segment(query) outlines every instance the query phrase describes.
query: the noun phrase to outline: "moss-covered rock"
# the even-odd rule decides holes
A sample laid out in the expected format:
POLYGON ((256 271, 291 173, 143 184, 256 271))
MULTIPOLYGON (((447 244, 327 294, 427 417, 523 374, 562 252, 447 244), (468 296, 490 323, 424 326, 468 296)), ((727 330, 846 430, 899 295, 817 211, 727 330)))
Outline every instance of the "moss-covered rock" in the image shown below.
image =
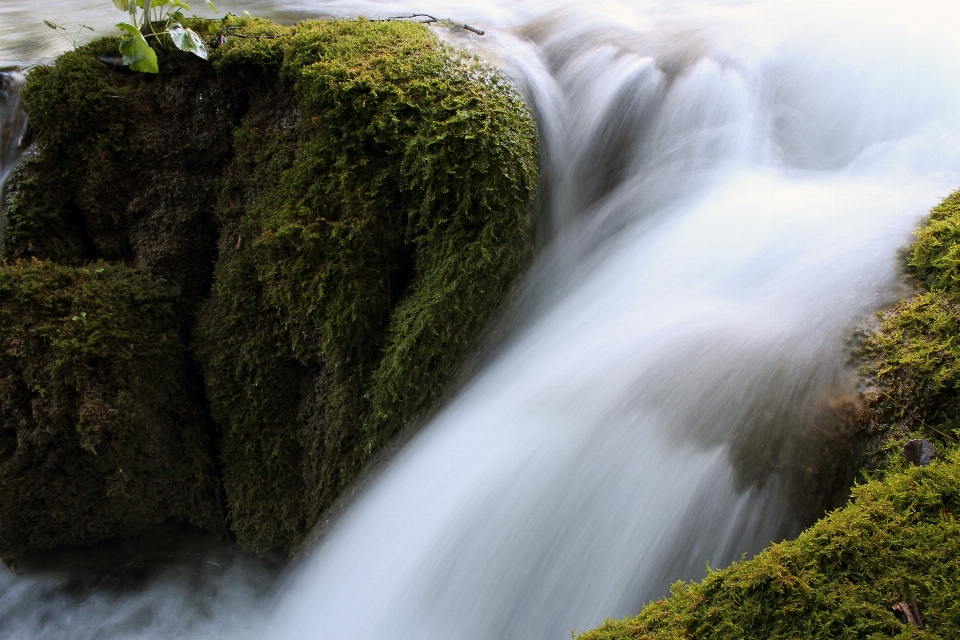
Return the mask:
POLYGON ((67 267, 33 260, 0 266, 0 333, 4 338, 0 358, 0 557, 11 563, 28 552, 61 546, 91 543, 116 536, 140 534, 160 522, 173 519, 211 530, 219 528, 214 469, 203 410, 188 392, 185 351, 179 336, 169 293, 145 270, 96 261, 83 267, 67 267))
POLYGON ((870 466, 881 469, 898 458, 900 448, 906 440, 917 437, 927 438, 940 447, 955 445, 960 439, 960 283, 957 279, 957 261, 960 254, 960 191, 956 191, 932 210, 929 220, 917 233, 918 238, 911 249, 908 262, 913 273, 929 288, 881 315, 881 328, 865 340, 862 350, 864 361, 863 374, 874 386, 868 395, 866 411, 875 443, 876 455, 870 466))
POLYGON ((116 55, 118 39, 106 38, 63 54, 54 65, 37 67, 29 73, 21 97, 36 139, 10 181, 3 256, 11 260, 35 257, 75 266, 96 258, 143 266, 164 279, 175 295, 175 309, 187 338, 198 301, 209 289, 217 230, 213 216, 223 171, 232 156, 232 132, 238 120, 242 91, 227 78, 220 78, 209 64, 187 53, 171 52, 162 55, 163 72, 160 76, 114 71, 97 58, 116 55))
POLYGON ((220 432, 217 445, 230 527, 247 548, 295 550, 315 522, 377 451, 406 423, 430 409, 448 388, 486 323, 532 255, 537 153, 534 123, 522 99, 498 71, 444 45, 426 26, 407 22, 315 21, 287 27, 256 19, 230 17, 200 24, 210 36, 210 63, 176 51, 160 52, 160 75, 115 71, 97 59, 115 53, 116 39, 96 41, 31 72, 22 97, 36 133, 36 143, 12 179, 4 255, 12 260, 34 257, 77 268, 99 259, 143 267, 169 291, 180 333, 200 366, 187 370, 186 386, 203 383, 206 405, 220 432))
POLYGON ((752 559, 740 562, 726 569, 711 572, 700 583, 673 585, 672 597, 649 604, 638 617, 607 621, 602 627, 579 636, 580 640, 674 639, 710 639, 887 638, 956 638, 960 629, 960 522, 960 450, 954 450, 946 461, 904 470, 855 488, 853 501, 805 530, 796 540, 777 544, 752 559), (915 599, 925 630, 919 630, 897 618, 892 606, 915 599))
POLYGON ((870 429, 876 440, 877 459, 872 462, 873 467, 885 467, 889 462, 889 452, 896 452, 907 438, 923 437, 942 445, 954 444, 960 436, 960 301, 939 291, 929 291, 917 295, 883 314, 881 329, 870 336, 863 347, 867 359, 867 370, 876 389, 868 395, 868 416, 871 420, 870 429))
POLYGON ((912 248, 909 263, 914 272, 932 290, 942 291, 954 298, 960 297, 960 189, 951 194, 932 210, 929 218, 926 223, 917 233, 918 237, 912 248))
POLYGON ((528 260, 532 244, 531 204, 536 180, 536 143, 533 122, 521 98, 494 69, 449 50, 422 24, 360 21, 309 22, 284 30, 268 23, 246 21, 243 32, 256 37, 233 41, 219 50, 213 64, 223 73, 276 73, 277 84, 256 100, 235 135, 236 152, 218 207, 221 238, 213 293, 201 316, 197 342, 214 416, 223 427, 222 459, 232 524, 241 542, 254 548, 296 548, 310 526, 377 449, 406 422, 430 407, 453 377, 479 332, 528 260))

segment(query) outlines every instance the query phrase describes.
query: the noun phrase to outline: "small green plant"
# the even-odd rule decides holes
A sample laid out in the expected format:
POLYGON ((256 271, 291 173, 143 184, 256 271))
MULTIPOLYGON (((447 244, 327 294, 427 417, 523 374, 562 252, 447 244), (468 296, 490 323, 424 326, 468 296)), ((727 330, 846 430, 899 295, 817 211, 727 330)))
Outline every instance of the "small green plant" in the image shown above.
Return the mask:
POLYGON ((71 36, 66 28, 46 20, 42 22, 48 27, 56 31, 65 39, 70 42, 74 49, 78 46, 78 41, 84 30, 94 31, 94 29, 86 25, 78 24, 79 28, 75 34, 71 36))
MULTIPOLYGON (((119 48, 124 64, 134 71, 153 73, 159 73, 157 55, 146 39, 153 38, 162 47, 164 41, 162 37, 167 36, 178 49, 192 53, 207 60, 207 50, 202 38, 194 31, 186 26, 186 17, 182 11, 191 11, 190 5, 180 0, 112 0, 117 8, 128 13, 130 17, 130 22, 122 22, 115 25, 127 35, 122 38, 119 48)), ((210 0, 206 0, 207 5, 214 13, 218 12, 210 0)))

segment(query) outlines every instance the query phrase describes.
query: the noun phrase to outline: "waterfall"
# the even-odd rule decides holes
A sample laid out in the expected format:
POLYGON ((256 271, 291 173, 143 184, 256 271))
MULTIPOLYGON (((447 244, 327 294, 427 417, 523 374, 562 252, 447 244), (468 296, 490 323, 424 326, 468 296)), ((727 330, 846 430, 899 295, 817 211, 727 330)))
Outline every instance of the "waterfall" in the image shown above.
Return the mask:
POLYGON ((291 580, 266 635, 273 638, 556 638, 638 610, 643 603, 666 594, 671 581, 701 577, 707 564, 721 566, 796 532, 827 500, 828 469, 845 459, 843 399, 855 393, 856 375, 844 362, 855 327, 889 299, 896 279, 896 249, 909 241, 910 228, 957 180, 955 51, 927 19, 837 5, 616 3, 585 11, 567 7, 490 36, 483 51, 509 68, 535 108, 545 150, 545 244, 522 297, 526 317, 495 359, 398 455, 291 580))
MULTIPOLYGON (((960 12, 947 3, 739 2, 492 0, 471 3, 430 0, 415 9, 482 26, 485 37, 445 30, 444 36, 507 69, 535 111, 543 150, 540 251, 514 307, 504 313, 509 336, 463 390, 370 480, 309 557, 300 560, 271 599, 257 587, 264 571, 249 562, 214 558, 229 568, 199 575, 176 564, 152 582, 120 593, 95 587, 72 599, 68 577, 0 578, 0 633, 17 638, 144 638, 219 637, 490 640, 502 638, 556 639, 636 611, 679 579, 694 579, 796 532, 836 499, 852 460, 847 404, 856 394, 857 374, 848 361, 855 329, 900 296, 897 252, 926 211, 960 182, 960 48, 952 31, 960 12)), ((282 5, 289 11, 377 16, 409 14, 410 3, 299 0, 282 5)))
POLYGON ((20 108, 20 92, 25 80, 24 76, 16 71, 0 71, 0 253, 2 253, 5 223, 6 187, 7 179, 29 143, 27 137, 27 118, 20 108))

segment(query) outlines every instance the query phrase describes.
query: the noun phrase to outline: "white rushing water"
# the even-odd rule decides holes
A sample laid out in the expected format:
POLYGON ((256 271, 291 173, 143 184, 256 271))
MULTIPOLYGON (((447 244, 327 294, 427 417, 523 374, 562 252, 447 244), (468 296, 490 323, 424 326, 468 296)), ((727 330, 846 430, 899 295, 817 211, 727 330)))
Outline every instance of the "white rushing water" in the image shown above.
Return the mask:
POLYGON ((29 142, 27 132, 27 118, 20 108, 20 98, 19 93, 25 81, 23 74, 12 71, 0 71, 0 252, 2 252, 5 222, 4 211, 6 198, 5 185, 10 174, 29 142))
MULTIPOLYGON (((797 531, 821 491, 815 485, 834 458, 839 400, 854 393, 856 380, 846 361, 853 330, 896 296, 897 253, 922 215, 960 182, 960 48, 952 30, 960 15, 952 3, 832 2, 486 2, 262 3, 294 12, 378 16, 424 11, 486 28, 482 39, 465 32, 443 32, 456 43, 469 45, 510 72, 536 111, 544 151, 542 248, 523 290, 510 337, 463 391, 374 478, 311 557, 299 563, 264 616, 242 623, 250 635, 274 638, 558 639, 637 609, 678 579, 691 579, 797 531)), ((82 623, 64 637, 231 637, 242 595, 223 596, 198 626, 170 620, 108 629, 95 613, 75 613, 82 623)), ((41 606, 24 615, 19 637, 62 637, 41 630, 41 606)), ((164 582, 153 587, 158 604, 166 601, 164 582)), ((118 612, 132 600, 116 597, 118 612)))

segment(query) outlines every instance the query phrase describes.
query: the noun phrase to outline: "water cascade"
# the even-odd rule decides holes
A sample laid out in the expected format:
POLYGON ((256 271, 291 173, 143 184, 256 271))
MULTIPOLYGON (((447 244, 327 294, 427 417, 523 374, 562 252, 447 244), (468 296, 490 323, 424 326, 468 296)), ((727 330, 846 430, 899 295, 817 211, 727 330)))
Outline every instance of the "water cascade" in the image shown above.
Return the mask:
POLYGON ((955 104, 955 63, 939 65, 941 40, 918 40, 928 23, 897 25, 894 16, 754 5, 649 7, 646 3, 554 12, 493 36, 487 53, 512 69, 536 109, 546 150, 548 240, 525 290, 526 319, 496 357, 445 410, 400 453, 292 580, 269 635, 273 637, 432 638, 557 638, 634 611, 677 579, 695 577, 797 531, 811 501, 822 507, 826 490, 843 423, 841 398, 855 389, 843 357, 855 326, 888 299, 896 275, 895 252, 923 212, 950 188, 960 147, 944 143, 943 131, 957 132, 944 104, 955 104))
POLYGON ((0 251, 2 251, 4 224, 4 209, 6 198, 5 185, 11 171, 28 145, 27 126, 28 122, 26 116, 20 109, 20 101, 19 92, 24 82, 24 76, 16 71, 0 71, 0 251))
MULTIPOLYGON (((958 47, 949 28, 960 15, 942 4, 621 2, 576 9, 577 3, 489 2, 482 4, 430 3, 424 9, 486 28, 484 40, 452 31, 446 35, 509 70, 535 110, 543 144, 542 247, 515 305, 505 316, 508 335, 469 384, 370 481, 310 557, 297 564, 259 624, 244 623, 251 636, 277 638, 560 638, 637 609, 679 579, 690 579, 797 532, 842 490, 852 456, 844 403, 856 394, 856 375, 847 361, 855 328, 898 296, 897 251, 925 211, 960 182, 958 47)), ((110 623, 101 609, 74 607, 72 637, 208 637, 216 624, 194 627, 167 614, 129 622, 172 601, 170 579, 111 601, 110 623)), ((408 4, 323 2, 322 11, 368 16, 409 14, 408 4)), ((224 610, 239 611, 250 599, 232 590, 237 574, 226 574, 213 588, 224 610)), ((56 611, 34 603, 20 637, 43 637, 39 619, 56 611)), ((7 612, 29 590, 6 589, 7 612)))

